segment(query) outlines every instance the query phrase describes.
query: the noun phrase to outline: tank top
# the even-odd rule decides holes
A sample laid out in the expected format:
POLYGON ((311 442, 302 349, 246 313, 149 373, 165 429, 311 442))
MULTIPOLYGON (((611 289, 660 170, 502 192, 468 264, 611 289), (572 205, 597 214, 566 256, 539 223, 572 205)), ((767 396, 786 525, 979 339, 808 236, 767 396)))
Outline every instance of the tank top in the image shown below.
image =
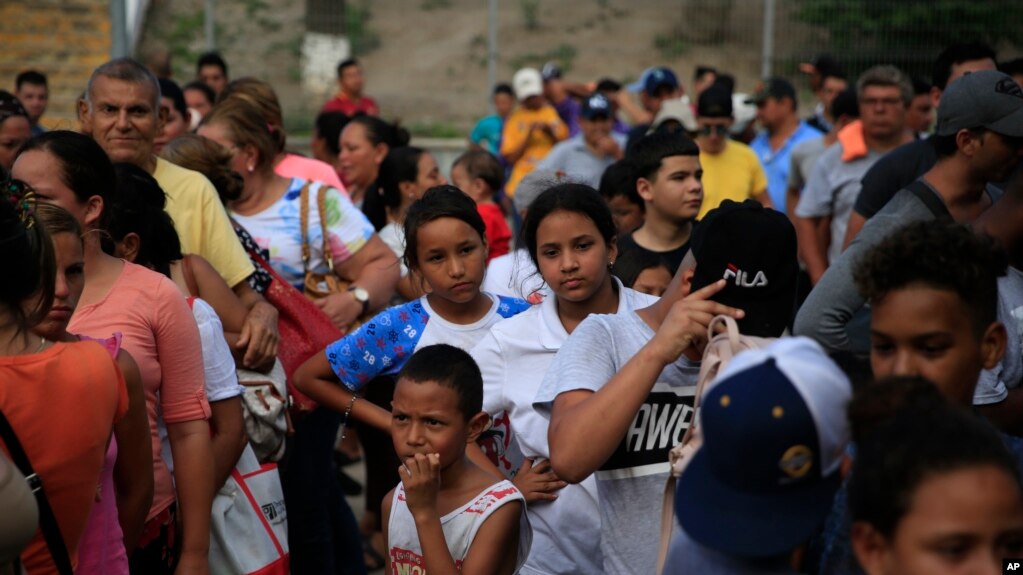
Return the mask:
MULTIPOLYGON (((520 523, 519 545, 515 570, 516 574, 528 555, 532 533, 525 512, 525 500, 520 491, 509 480, 503 480, 488 487, 468 502, 441 518, 441 523, 447 547, 459 571, 476 534, 487 518, 503 505, 515 501, 523 501, 520 523)), ((394 491, 388 528, 388 544, 392 573, 425 573, 425 564, 414 519, 406 503, 404 487, 400 483, 394 491)))
MULTIPOLYGON (((119 521, 115 485, 113 477, 118 451, 115 437, 111 436, 106 454, 97 492, 97 498, 91 510, 79 544, 79 560, 75 571, 76 575, 128 575, 128 558, 123 542, 123 535, 119 521)), ((102 339, 85 336, 78 336, 83 340, 95 341, 103 345, 115 360, 121 348, 122 334, 116 331, 111 337, 102 339)))

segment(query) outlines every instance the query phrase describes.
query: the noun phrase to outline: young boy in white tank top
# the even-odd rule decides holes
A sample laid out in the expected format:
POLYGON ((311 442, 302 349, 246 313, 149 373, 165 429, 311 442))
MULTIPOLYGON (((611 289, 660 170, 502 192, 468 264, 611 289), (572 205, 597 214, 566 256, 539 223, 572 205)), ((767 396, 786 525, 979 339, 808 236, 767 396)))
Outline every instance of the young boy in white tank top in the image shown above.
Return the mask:
POLYGON ((482 409, 482 378, 478 367, 468 353, 451 345, 439 344, 419 349, 409 360, 399 374, 392 404, 391 434, 395 450, 403 464, 399 468, 401 483, 384 498, 382 509, 384 532, 389 547, 387 572, 441 575, 455 572, 506 574, 516 573, 528 554, 531 538, 523 496, 510 482, 491 475, 470 462, 465 454, 466 444, 474 441, 486 428, 490 418, 482 409))

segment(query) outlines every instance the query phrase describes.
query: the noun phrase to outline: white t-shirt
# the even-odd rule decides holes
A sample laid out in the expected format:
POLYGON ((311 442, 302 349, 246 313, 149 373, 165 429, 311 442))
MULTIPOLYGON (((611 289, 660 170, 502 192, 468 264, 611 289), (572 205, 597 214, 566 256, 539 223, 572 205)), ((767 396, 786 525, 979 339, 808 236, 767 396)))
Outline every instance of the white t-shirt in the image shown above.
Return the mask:
POLYGON ((1006 276, 998 278, 998 297, 999 301, 997 319, 1005 325, 1007 333, 1006 351, 1002 359, 993 370, 982 370, 974 395, 974 405, 984 405, 997 403, 1006 399, 1009 390, 1020 387, 1023 376, 1023 271, 1009 266, 1006 276))
POLYGON ((493 294, 519 298, 535 304, 542 300, 549 291, 542 278, 525 249, 516 249, 507 254, 494 258, 489 262, 485 279, 483 283, 482 290, 493 294))
MULTIPOLYGON (((225 339, 223 325, 215 310, 206 302, 199 298, 194 298, 191 307, 198 327, 203 353, 203 359, 206 393, 210 404, 242 395, 244 387, 239 384, 236 373, 236 365, 229 347, 225 339)), ((161 454, 169 470, 173 475, 174 465, 166 428, 161 415, 158 424, 158 431, 161 441, 161 454)))
MULTIPOLYGON (((662 371, 613 454, 595 473, 601 512, 601 545, 604 556, 604 573, 608 575, 655 573, 660 539, 660 520, 664 486, 669 474, 668 451, 680 442, 694 415, 693 404, 700 367, 683 356, 662 371)), ((534 400, 534 408, 548 417, 555 398, 562 393, 575 390, 599 391, 654 335, 654 330, 633 311, 614 314, 594 314, 585 319, 565 342, 554 359, 534 400)))
POLYGON ((405 242, 403 227, 399 224, 395 222, 390 222, 378 231, 378 236, 392 251, 398 257, 400 268, 400 276, 403 278, 408 275, 408 269, 404 262, 405 242))
MULTIPOLYGON (((557 314, 557 297, 549 297, 542 303, 514 317, 496 324, 471 353, 482 371, 484 386, 483 409, 494 417, 503 412, 509 416, 512 435, 505 437, 505 450, 515 451, 514 444, 525 458, 550 459, 547 437, 549 421, 533 408, 533 401, 557 352, 569 337, 557 314)), ((550 574, 599 573, 604 569, 600 541, 600 518, 595 478, 591 477, 576 485, 569 485, 559 492, 557 501, 531 503, 527 509, 534 534, 531 554, 522 569, 523 573, 550 574)), ((658 298, 626 288, 615 278, 619 292, 618 313, 627 312, 650 305, 658 298)))

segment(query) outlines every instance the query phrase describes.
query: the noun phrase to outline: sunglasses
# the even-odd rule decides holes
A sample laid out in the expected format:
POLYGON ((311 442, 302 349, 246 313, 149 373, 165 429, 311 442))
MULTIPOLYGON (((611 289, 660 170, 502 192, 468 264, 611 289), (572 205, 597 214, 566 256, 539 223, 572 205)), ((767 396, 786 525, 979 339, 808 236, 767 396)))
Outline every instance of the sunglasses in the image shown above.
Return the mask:
POLYGON ((706 136, 715 135, 728 135, 728 126, 722 125, 707 125, 709 126, 704 126, 699 129, 699 134, 706 136))

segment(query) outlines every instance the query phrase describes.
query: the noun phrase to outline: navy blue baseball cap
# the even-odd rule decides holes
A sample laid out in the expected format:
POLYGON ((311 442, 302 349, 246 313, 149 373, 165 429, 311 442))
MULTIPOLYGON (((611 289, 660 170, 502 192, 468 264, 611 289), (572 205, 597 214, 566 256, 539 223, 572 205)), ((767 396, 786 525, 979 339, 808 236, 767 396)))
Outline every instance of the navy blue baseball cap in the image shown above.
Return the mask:
POLYGON ((804 337, 782 338, 763 349, 746 351, 736 356, 704 391, 700 416, 703 442, 678 480, 675 512, 682 527, 693 540, 718 552, 741 557, 770 557, 789 552, 813 534, 831 509, 833 498, 841 483, 840 465, 850 435, 845 408, 852 394, 849 379, 816 342, 804 337))
POLYGON ((583 100, 580 112, 580 116, 589 120, 599 117, 612 118, 612 108, 611 103, 605 95, 599 92, 596 92, 583 100))
POLYGON ((632 92, 638 92, 642 91, 649 95, 654 95, 659 87, 667 85, 673 89, 677 89, 680 85, 677 77, 671 69, 666 67, 652 67, 645 70, 637 81, 628 85, 627 89, 632 92))

